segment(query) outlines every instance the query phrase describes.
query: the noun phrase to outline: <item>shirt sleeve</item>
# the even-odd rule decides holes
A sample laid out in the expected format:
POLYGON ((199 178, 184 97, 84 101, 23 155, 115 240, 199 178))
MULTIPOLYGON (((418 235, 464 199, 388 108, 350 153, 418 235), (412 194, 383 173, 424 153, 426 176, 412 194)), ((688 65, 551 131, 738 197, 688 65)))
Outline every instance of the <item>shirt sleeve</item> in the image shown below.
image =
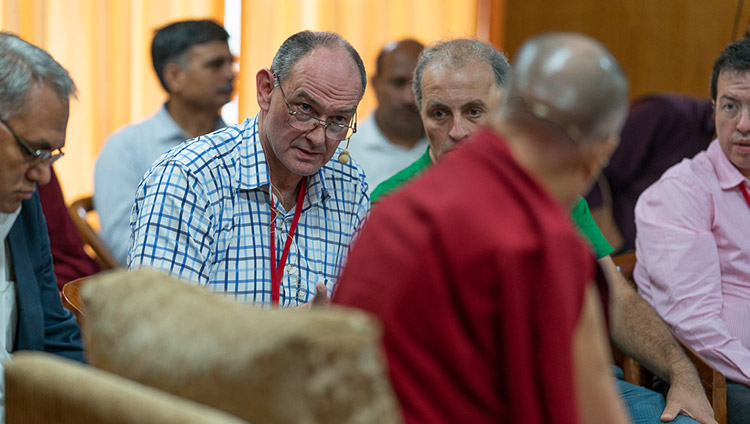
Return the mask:
POLYGON ((750 352, 739 339, 731 335, 722 316, 723 299, 721 266, 715 238, 711 230, 715 210, 711 195, 696 184, 674 178, 665 178, 656 183, 642 195, 636 206, 637 246, 637 264, 635 276, 639 287, 643 287, 653 306, 680 339, 696 351, 728 378, 746 385, 750 384, 750 352))
POLYGON ((116 134, 105 145, 96 161, 94 175, 94 204, 99 217, 101 228, 101 238, 121 265, 125 265, 127 261, 128 249, 130 238, 130 230, 129 225, 131 212, 134 204, 136 189, 143 176, 138 170, 139 168, 131 154, 132 147, 125 146, 120 140, 116 134))
POLYGON ((128 265, 130 269, 145 267, 159 269, 184 280, 204 286, 209 282, 214 238, 211 205, 202 183, 179 164, 173 161, 165 160, 152 168, 137 189, 130 225, 133 234, 128 265))
POLYGON ((593 249, 597 258, 601 258, 612 253, 614 249, 608 242, 599 229, 591 215, 589 208, 586 201, 583 197, 579 197, 578 201, 571 211, 571 217, 581 233, 585 238, 588 243, 593 249))

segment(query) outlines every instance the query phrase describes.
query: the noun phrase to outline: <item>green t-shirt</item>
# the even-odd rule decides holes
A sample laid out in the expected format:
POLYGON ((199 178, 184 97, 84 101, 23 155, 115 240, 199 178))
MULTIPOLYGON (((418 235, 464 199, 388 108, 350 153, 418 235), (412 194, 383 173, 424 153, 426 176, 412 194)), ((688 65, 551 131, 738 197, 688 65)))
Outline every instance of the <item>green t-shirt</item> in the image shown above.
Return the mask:
MULTIPOLYGON (((578 201, 571 211, 571 218, 576 224, 580 232, 588 242, 593 249, 597 258, 601 258, 610 254, 614 251, 613 247, 607 241, 600 231, 592 217, 586 201, 583 197, 579 197, 578 201)), ((379 202, 383 196, 396 189, 419 174, 426 169, 432 164, 429 154, 429 146, 425 153, 413 163, 386 180, 380 183, 371 194, 371 200, 373 205, 379 202)))

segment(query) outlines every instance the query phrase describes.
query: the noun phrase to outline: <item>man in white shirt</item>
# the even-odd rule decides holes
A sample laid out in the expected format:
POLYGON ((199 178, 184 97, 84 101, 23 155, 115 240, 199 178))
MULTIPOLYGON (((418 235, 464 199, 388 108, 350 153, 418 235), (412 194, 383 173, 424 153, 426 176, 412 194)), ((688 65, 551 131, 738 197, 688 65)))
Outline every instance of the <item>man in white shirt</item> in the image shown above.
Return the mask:
POLYGON ((376 61, 376 73, 370 79, 378 101, 378 106, 374 113, 360 124, 349 145, 351 155, 365 171, 369 194, 380 183, 416 160, 424 153, 428 145, 412 90, 412 77, 418 58, 424 47, 420 42, 412 39, 407 39, 386 44, 380 52, 376 61))
MULTIPOLYGON (((71 313, 62 307, 56 281, 45 222, 36 188, 48 182, 51 175, 51 164, 62 156, 69 113, 69 98, 75 95, 76 87, 66 72, 49 54, 9 33, 0 33, 0 241, 0 352, 0 372, 4 362, 17 350, 45 351, 83 362, 80 329, 71 313)), ((4 421, 4 387, 0 384, 0 422, 4 421)))
POLYGON ((224 28, 211 20, 191 20, 175 22, 157 30, 152 43, 151 52, 154 69, 168 96, 166 103, 150 118, 139 123, 126 126, 110 136, 100 153, 96 163, 94 179, 94 203, 101 222, 101 237, 121 265, 126 265, 130 236, 129 221, 138 185, 151 164, 164 153, 187 139, 209 133, 226 125, 219 115, 220 108, 232 99, 234 75, 234 59, 228 47, 228 34, 224 28))

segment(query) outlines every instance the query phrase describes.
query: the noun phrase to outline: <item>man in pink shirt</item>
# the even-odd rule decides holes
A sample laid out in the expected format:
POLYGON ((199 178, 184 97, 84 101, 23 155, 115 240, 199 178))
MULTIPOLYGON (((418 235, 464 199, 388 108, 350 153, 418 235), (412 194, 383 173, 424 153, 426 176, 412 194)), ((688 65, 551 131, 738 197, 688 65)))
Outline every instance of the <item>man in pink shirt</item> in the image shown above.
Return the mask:
POLYGON ((662 316, 678 337, 727 377, 727 410, 729 423, 750 423, 750 293, 750 164, 750 39, 743 39, 727 46, 714 64, 711 86, 711 93, 718 136, 705 151, 672 167, 639 197, 635 213, 637 230, 635 279, 643 296, 662 316))

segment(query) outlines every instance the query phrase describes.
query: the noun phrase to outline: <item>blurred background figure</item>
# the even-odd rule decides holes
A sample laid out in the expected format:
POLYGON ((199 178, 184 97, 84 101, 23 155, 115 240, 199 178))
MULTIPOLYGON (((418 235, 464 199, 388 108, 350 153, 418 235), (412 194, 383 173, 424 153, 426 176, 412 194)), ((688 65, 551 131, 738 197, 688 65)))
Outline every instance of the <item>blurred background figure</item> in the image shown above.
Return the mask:
POLYGON ((211 20, 189 20, 172 23, 156 30, 151 47, 151 55, 154 69, 167 95, 167 101, 153 116, 144 121, 124 127, 110 136, 97 158, 94 176, 94 205, 99 214, 101 226, 101 237, 122 266, 126 265, 130 234, 130 214, 135 201, 135 193, 139 183, 152 163, 166 151, 188 139, 211 132, 226 125, 219 114, 221 107, 232 99, 234 75, 234 59, 227 42, 229 35, 223 27, 211 20))
POLYGON ((621 135, 621 142, 601 176, 602 183, 594 187, 586 197, 593 216, 605 236, 618 253, 635 249, 635 205, 640 194, 670 167, 685 158, 690 158, 708 146, 715 133, 712 101, 678 94, 662 94, 643 97, 633 103, 621 135))
POLYGON ((424 47, 421 43, 413 39, 407 39, 386 44, 377 56, 375 73, 370 78, 371 86, 374 90, 377 100, 377 107, 371 115, 360 123, 349 145, 350 154, 364 170, 370 193, 381 182, 407 166, 423 154, 428 145, 412 90, 412 77, 418 58, 424 47))

